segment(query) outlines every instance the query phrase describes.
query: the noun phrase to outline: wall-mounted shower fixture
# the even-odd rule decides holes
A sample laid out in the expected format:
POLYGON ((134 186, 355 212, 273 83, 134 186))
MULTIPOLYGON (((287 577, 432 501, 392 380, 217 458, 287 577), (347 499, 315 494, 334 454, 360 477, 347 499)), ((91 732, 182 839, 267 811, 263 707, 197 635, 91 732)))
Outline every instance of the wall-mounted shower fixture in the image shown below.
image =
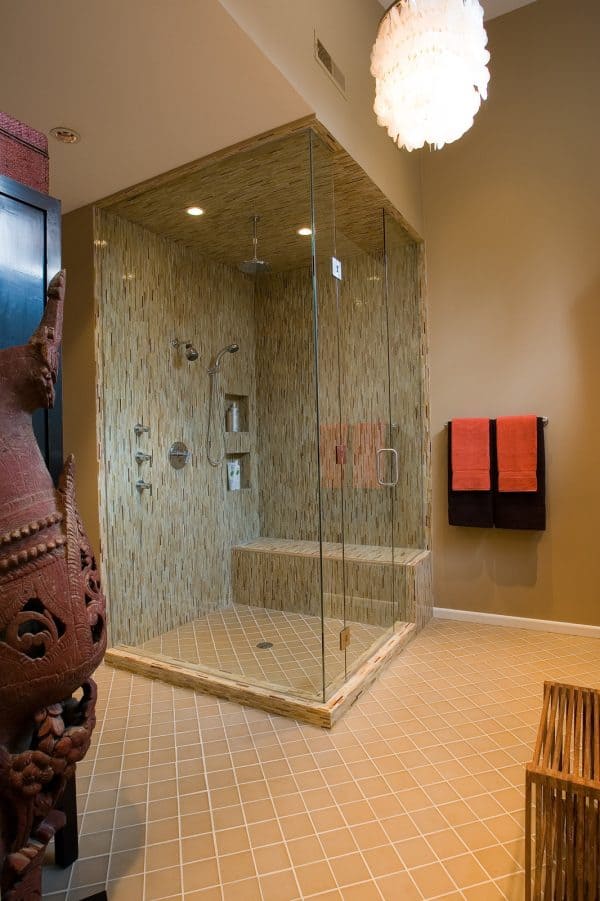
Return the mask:
POLYGON ((135 486, 140 495, 147 489, 152 496, 152 483, 147 482, 140 478, 136 481, 135 486))
POLYGON ((142 434, 146 434, 150 435, 150 426, 145 426, 139 422, 134 426, 134 431, 135 435, 139 438, 142 434))
POLYGON ((153 455, 146 453, 141 450, 137 450, 135 454, 135 459, 138 464, 141 464, 147 462, 152 466, 153 455))
POLYGON ((260 220, 260 216, 255 214, 250 220, 253 224, 253 258, 242 261, 238 266, 239 270, 246 274, 253 275, 270 271, 270 264, 266 261, 258 258, 258 244, 257 227, 260 220))
POLYGON ((193 362, 197 360, 199 356, 199 354, 196 348, 192 342, 173 338, 170 343, 173 348, 176 349, 183 348, 188 361, 193 362))
POLYGON ((210 385, 209 392, 209 400, 208 421, 206 441, 206 455, 211 466, 216 467, 220 465, 225 456, 225 418, 222 400, 219 395, 218 388, 218 376, 222 359, 225 354, 233 354, 239 351, 239 344, 231 343, 220 350, 211 360, 208 372, 210 385), (221 447, 217 456, 213 457, 211 451, 211 434, 216 427, 215 420, 220 424, 219 434, 221 447))
POLYGON ((178 441, 171 446, 168 453, 169 464, 175 469, 181 469, 190 461, 191 453, 184 442, 178 441))
POLYGON ((239 345, 235 343, 232 343, 221 349, 211 360, 208 371, 208 375, 212 375, 219 371, 222 358, 225 354, 229 353, 233 354, 239 351, 239 345))

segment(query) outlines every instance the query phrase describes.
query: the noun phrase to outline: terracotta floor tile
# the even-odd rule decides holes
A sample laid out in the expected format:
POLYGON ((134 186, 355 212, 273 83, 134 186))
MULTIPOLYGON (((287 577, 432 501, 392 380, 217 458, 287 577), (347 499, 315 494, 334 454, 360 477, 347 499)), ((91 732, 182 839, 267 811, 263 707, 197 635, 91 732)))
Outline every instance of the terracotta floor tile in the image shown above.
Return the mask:
POLYGON ((293 870, 289 870, 270 875, 260 877, 259 881, 262 893, 262 901, 292 901, 299 898, 300 894, 295 876, 293 870))
POLYGON ((176 897, 181 894, 181 872, 179 867, 172 867, 168 869, 157 870, 146 873, 145 882, 145 901, 152 901, 173 896, 176 897))
POLYGON ((161 869, 178 866, 180 865, 180 844, 179 840, 175 840, 153 845, 148 845, 146 849, 146 871, 161 869))
MULTIPOLYGON (((494 882, 486 882, 477 886, 463 889, 463 897, 468 901, 504 901, 506 896, 494 882)), ((517 901, 516 896, 512 901, 517 901)))
MULTIPOLYGON (((331 854, 323 850, 322 844, 316 836, 312 835, 301 838, 293 839, 287 843, 288 851, 293 865, 297 866, 318 861, 324 860, 326 856, 331 856, 331 854)), ((332 833, 324 833, 322 837, 334 834, 332 833)), ((354 847, 348 850, 354 850, 354 847)))
POLYGON ((383 877, 377 879, 377 887, 386 901, 422 901, 423 895, 409 874, 405 871, 383 877))
POLYGON ((111 901, 143 901, 144 897, 144 875, 135 875, 137 876, 122 877, 115 881, 109 881, 107 884, 107 894, 111 901))
POLYGON ((335 878, 327 862, 323 861, 301 866, 295 868, 295 875, 303 896, 308 896, 329 890, 336 887, 336 883, 335 878))
POLYGON ((259 880, 255 878, 250 878, 244 880, 222 885, 223 901, 238 901, 242 898, 246 901, 262 901, 262 897, 259 880))
POLYGON ((395 849, 391 846, 387 844, 377 847, 368 849, 363 852, 363 856, 373 876, 376 878, 395 873, 405 869, 403 862, 395 849))
POLYGON ((276 871, 287 870, 291 865, 290 859, 286 845, 281 843, 255 849, 253 853, 256 865, 257 872, 261 875, 276 871))
POLYGON ((424 841, 422 837, 418 837, 395 843, 395 848, 405 868, 410 870, 416 867, 432 863, 437 861, 437 856, 426 841, 424 841))
POLYGON ((183 887, 185 893, 211 887, 219 884, 220 880, 216 857, 201 861, 187 864, 183 871, 183 887))
POLYGON ((441 860, 461 854, 468 850, 465 844, 461 839, 456 831, 452 829, 448 829, 433 833, 427 834, 427 843, 430 845, 437 857, 441 860))
MULTIPOLYGON (((293 901, 313 896, 321 901, 365 901, 370 898, 425 901, 435 897, 523 901, 524 762, 531 758, 545 678, 578 682, 600 681, 598 642, 583 637, 551 635, 447 621, 433 621, 329 732, 193 692, 100 667, 98 725, 90 753, 79 768, 81 856, 73 869, 73 889, 68 896, 59 871, 46 867, 44 886, 53 888, 54 901, 75 901, 109 879, 110 901, 142 901, 144 879, 149 899, 212 901, 234 900, 293 901)), ((271 678, 304 678, 301 642, 289 634, 278 656, 260 657, 252 648, 237 661, 247 667, 256 658, 271 678)), ((223 628, 213 633, 223 660, 235 661, 227 645, 232 633, 223 628)), ((179 641, 186 654, 195 648, 197 633, 191 623, 180 631, 179 641)), ((339 653, 327 660, 328 670, 337 665, 339 653)))
POLYGON ((440 863, 432 863, 425 866, 415 868, 410 870, 410 875, 422 893, 425 899, 435 898, 438 896, 455 890, 455 886, 452 880, 444 868, 440 863))
POLYGON ((381 895, 375 882, 371 880, 354 885, 350 885, 342 887, 341 895, 344 901, 381 901, 381 895))
POLYGON ((492 847, 475 852, 475 856, 490 878, 494 879, 511 874, 517 871, 521 868, 513 856, 501 845, 492 847))
POLYGON ((475 856, 471 853, 467 853, 453 858, 445 859, 444 866, 449 873, 456 884, 462 888, 470 886, 487 880, 490 874, 485 872, 475 856))
POLYGON ((329 859, 329 864, 334 875, 338 886, 342 887, 370 880, 371 876, 366 864, 361 854, 357 853, 352 853, 344 856, 329 859))
POLYGON ((240 880, 256 876, 256 870, 252 853, 249 851, 244 851, 220 857, 220 870, 222 883, 238 882, 240 880))

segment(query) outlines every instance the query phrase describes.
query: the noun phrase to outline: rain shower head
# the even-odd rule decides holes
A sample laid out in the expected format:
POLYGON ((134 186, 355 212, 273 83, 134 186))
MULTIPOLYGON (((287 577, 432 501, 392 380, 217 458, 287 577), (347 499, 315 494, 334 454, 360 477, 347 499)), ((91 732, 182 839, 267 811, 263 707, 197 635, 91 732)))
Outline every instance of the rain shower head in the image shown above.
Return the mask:
POLYGON ((222 357, 228 353, 233 354, 239 351, 239 345, 235 343, 231 343, 220 350, 211 361, 208 372, 213 373, 219 370, 222 357))
POLYGON ((255 215, 250 220, 253 224, 253 258, 241 262, 238 266, 239 270, 245 274, 254 275, 270 271, 270 264, 266 261, 258 258, 257 250, 258 246, 257 226, 261 216, 255 215))

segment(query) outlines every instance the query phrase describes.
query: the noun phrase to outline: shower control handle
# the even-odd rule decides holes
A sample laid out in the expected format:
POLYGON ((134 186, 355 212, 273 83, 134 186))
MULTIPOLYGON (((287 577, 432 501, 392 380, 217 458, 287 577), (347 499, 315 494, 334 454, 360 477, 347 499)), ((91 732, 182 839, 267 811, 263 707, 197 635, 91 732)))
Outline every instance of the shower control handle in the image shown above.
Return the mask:
POLYGON ((137 450, 135 454, 135 459, 139 465, 145 462, 149 462, 152 466, 153 456, 151 453, 146 453, 141 450, 137 450))
POLYGON ((151 496, 152 494, 152 483, 147 482, 140 478, 136 481, 135 486, 140 495, 142 494, 144 490, 148 490, 151 496))
POLYGON ((399 476, 398 453, 395 448, 379 448, 376 453, 376 462, 377 480, 380 486, 385 487, 394 487, 397 485, 399 476), (393 473, 391 481, 387 481, 382 478, 381 471, 381 467, 382 455, 389 452, 392 456, 393 466, 393 473))
POLYGON ((138 422, 134 427, 135 436, 139 437, 146 432, 149 436, 150 431, 150 427, 142 424, 138 422))

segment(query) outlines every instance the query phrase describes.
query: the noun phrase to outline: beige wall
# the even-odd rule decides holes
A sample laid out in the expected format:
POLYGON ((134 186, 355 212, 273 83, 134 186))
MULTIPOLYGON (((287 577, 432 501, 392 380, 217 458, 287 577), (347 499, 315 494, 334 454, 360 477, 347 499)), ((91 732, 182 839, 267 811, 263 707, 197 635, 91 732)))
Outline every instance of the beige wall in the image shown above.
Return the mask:
POLYGON ((600 625, 600 557, 597 538, 600 513, 600 355, 598 348, 600 337, 600 119, 600 8, 595 0, 539 0, 534 4, 489 24, 492 75, 490 97, 470 133, 457 143, 424 157, 423 174, 430 299, 432 415, 434 442, 434 528, 435 602, 438 606, 600 625), (550 417, 546 433, 548 480, 548 530, 542 534, 457 528, 447 526, 444 421, 457 416, 490 416, 531 412, 550 417))
POLYGON ((374 82, 369 71, 371 50, 384 9, 376 0, 303 0, 296 2, 277 0, 219 0, 222 4, 307 103, 317 116, 420 234, 422 230, 422 216, 419 154, 398 150, 383 128, 377 125, 372 109, 374 98, 374 82), (313 58, 314 30, 347 78, 347 97, 343 96, 327 74, 313 58))

